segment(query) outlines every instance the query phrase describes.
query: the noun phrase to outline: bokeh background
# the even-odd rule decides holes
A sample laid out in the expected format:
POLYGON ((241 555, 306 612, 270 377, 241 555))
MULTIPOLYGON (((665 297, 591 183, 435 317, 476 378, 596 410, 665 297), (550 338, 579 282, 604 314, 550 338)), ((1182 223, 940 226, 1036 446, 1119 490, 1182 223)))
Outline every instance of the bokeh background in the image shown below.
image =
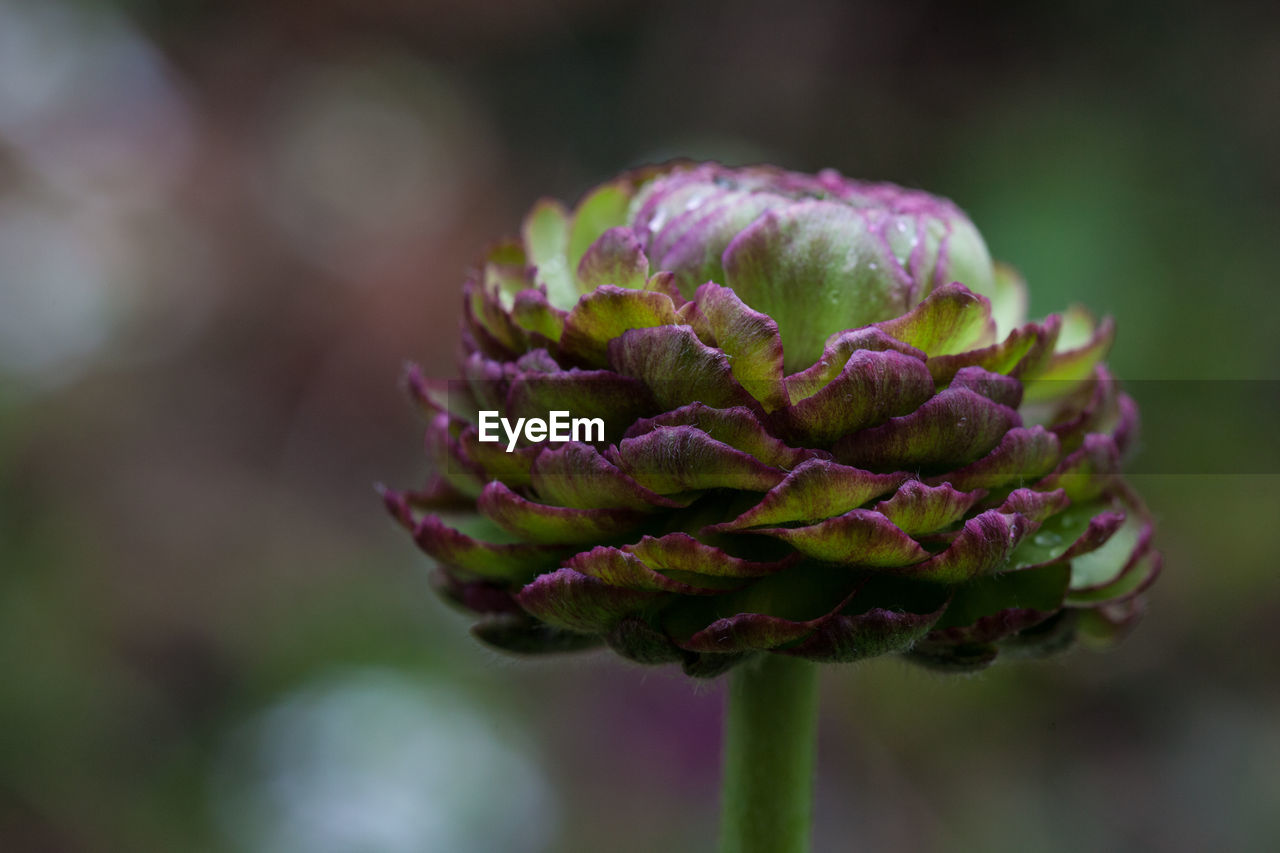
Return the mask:
POLYGON ((384 515, 371 484, 415 485, 426 475, 417 420, 396 385, 404 358, 450 375, 462 271, 541 194, 572 198, 620 168, 679 155, 838 170, 946 193, 970 212, 995 252, 1027 275, 1037 316, 1079 300, 1119 320, 1113 366, 1148 409, 1137 483, 1160 518, 1166 569, 1143 625, 1118 649, 946 679, 889 659, 825 671, 815 849, 888 851, 1269 850, 1280 849, 1280 584, 1276 565, 1280 206, 1280 24, 1268 4, 1134 3, 721 2, 544 0, 0 1, 0 849, 7 851, 363 851, 706 851, 714 845, 722 683, 701 684, 598 656, 519 664, 482 649, 428 589, 426 561, 384 515))

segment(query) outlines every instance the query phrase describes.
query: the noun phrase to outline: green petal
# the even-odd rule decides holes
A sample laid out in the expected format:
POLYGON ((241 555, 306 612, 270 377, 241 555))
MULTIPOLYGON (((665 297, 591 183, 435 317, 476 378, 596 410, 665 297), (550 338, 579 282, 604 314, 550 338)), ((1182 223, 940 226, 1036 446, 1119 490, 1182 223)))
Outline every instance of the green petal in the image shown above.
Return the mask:
POLYGON ((699 288, 694 299, 720 349, 728 357, 733 374, 740 384, 762 404, 766 413, 787 405, 788 399, 783 383, 783 348, 776 323, 769 317, 747 307, 732 290, 708 282, 699 288))
POLYGON ((944 529, 961 520, 972 506, 986 494, 984 490, 961 492, 946 484, 929 486, 917 480, 907 480, 891 498, 876 505, 875 510, 888 518, 898 527, 912 536, 930 533, 944 529))
POLYGON ((577 268, 577 281, 582 292, 588 292, 602 285, 609 284, 632 289, 644 289, 648 279, 649 263, 641 244, 629 227, 615 227, 607 230, 594 242, 583 256, 577 268))
POLYGON ((541 575, 524 587, 515 597, 524 609, 544 622, 558 628, 594 634, 606 633, 625 617, 638 613, 664 595, 661 591, 628 589, 614 586, 569 568, 562 568, 553 572, 541 575))
POLYGON ((953 282, 937 289, 915 308, 899 317, 879 323, 876 326, 901 341, 922 350, 930 357, 951 355, 991 344, 995 341, 996 327, 987 298, 953 282))
POLYGON ((838 461, 875 471, 936 469, 963 466, 975 461, 992 450, 1009 430, 1021 425, 1017 412, 965 388, 949 388, 931 398, 912 413, 848 436, 837 443, 834 452, 838 461))
POLYGON ((997 262, 993 266, 993 293, 991 300, 993 318, 996 323, 998 338, 1004 338, 1011 334, 1014 329, 1026 322, 1028 307, 1028 296, 1026 284, 1021 275, 1012 267, 1006 264, 997 262))
POLYGON ((626 216, 632 193, 630 181, 624 179, 601 185, 588 194, 579 204, 575 210, 569 232, 567 250, 568 271, 576 271, 591 246, 610 228, 626 225, 626 216))
POLYGON ((682 506, 682 502, 662 496, 645 488, 606 459, 591 445, 574 442, 559 448, 543 449, 532 464, 530 478, 533 489, 545 503, 580 509, 602 509, 615 508, 650 511, 663 507, 672 508, 682 506))
POLYGON ((657 429, 644 435, 626 439, 609 451, 610 459, 643 486, 660 494, 676 494, 689 491, 716 488, 728 488, 749 491, 767 491, 784 478, 783 472, 692 427, 684 426, 657 429))
POLYGON ((602 367, 608 365, 608 348, 610 342, 628 330, 676 324, 677 320, 675 306, 666 294, 654 291, 629 289, 605 284, 582 297, 569 312, 561 342, 563 351, 594 366, 602 367))
POLYGON ((555 307, 566 310, 574 305, 579 295, 572 277, 572 270, 567 261, 569 226, 569 213, 561 203, 553 199, 541 199, 524 219, 522 235, 529 262, 536 268, 535 279, 546 288, 548 301, 555 307))
POLYGON ((891 350, 881 352, 860 350, 851 354, 837 377, 815 393, 800 400, 779 414, 775 419, 783 430, 813 444, 824 445, 849 434, 916 411, 933 395, 934 383, 923 361, 891 350))
POLYGON ((791 447, 772 435, 760 422, 752 411, 742 406, 720 409, 696 402, 654 417, 636 421, 627 431, 627 437, 635 437, 662 427, 693 426, 715 439, 752 456, 766 465, 787 470, 793 469, 822 452, 791 447))
POLYGON ((932 483, 946 482, 959 489, 965 490, 983 488, 991 490, 1035 481, 1054 469, 1059 459, 1060 451, 1058 437, 1041 426, 1017 427, 1006 432, 996 447, 984 457, 960 469, 928 479, 932 483))
POLYGON ((609 344, 609 362, 619 373, 641 379, 662 409, 675 409, 699 401, 715 408, 730 408, 753 403, 751 396, 737 383, 725 354, 705 345, 689 326, 666 326, 659 328, 640 328, 628 330, 609 344))
POLYGON ((816 524, 793 528, 758 528, 746 532, 768 535, 785 541, 802 554, 821 561, 846 565, 876 568, 909 566, 927 559, 930 554, 884 516, 875 511, 855 509, 842 515, 826 519, 816 524))
POLYGON ((782 482, 767 493, 759 503, 733 520, 713 527, 715 532, 733 532, 756 526, 785 524, 796 522, 810 523, 841 514, 857 508, 867 501, 892 490, 905 479, 905 474, 876 474, 825 460, 813 459, 803 463, 790 472, 782 482))

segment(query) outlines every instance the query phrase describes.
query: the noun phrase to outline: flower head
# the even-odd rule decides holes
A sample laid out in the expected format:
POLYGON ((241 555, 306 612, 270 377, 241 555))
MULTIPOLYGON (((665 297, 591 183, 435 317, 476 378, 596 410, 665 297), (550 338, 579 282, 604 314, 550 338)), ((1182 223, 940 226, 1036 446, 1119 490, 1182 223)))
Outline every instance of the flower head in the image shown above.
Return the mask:
POLYGON ((410 371, 410 387, 430 417, 426 440, 439 476, 421 492, 385 491, 387 505, 437 563, 441 592, 479 617, 474 631, 485 642, 522 653, 608 645, 627 658, 648 663, 679 662, 693 675, 715 675, 757 651, 839 662, 893 652, 951 669, 983 666, 999 653, 1057 649, 1081 634, 1107 637, 1137 618, 1143 591, 1160 570, 1147 513, 1119 477, 1120 459, 1136 433, 1137 411, 1101 365, 1114 331, 1079 308, 1027 324, 1024 288, 1012 270, 993 263, 974 225, 950 201, 896 186, 778 170, 684 163, 631 172, 590 192, 571 213, 555 201, 540 201, 525 220, 520 240, 498 244, 465 284, 462 378, 445 391, 410 371), (602 423, 602 434, 559 440, 513 435, 511 445, 482 440, 482 412, 499 412, 513 423, 556 411, 602 423))

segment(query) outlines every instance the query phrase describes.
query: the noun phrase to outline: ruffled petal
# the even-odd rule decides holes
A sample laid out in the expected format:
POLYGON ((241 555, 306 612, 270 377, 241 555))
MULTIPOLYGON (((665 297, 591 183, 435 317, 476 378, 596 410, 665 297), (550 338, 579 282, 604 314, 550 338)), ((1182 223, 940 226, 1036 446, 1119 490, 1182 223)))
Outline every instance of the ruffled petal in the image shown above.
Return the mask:
POLYGON ((658 328, 632 328, 608 344, 609 363, 620 373, 640 379, 663 409, 671 410, 696 401, 719 409, 754 404, 754 400, 736 380, 725 354, 702 343, 690 326, 667 326, 658 328))
POLYGON ((842 514, 894 489, 905 479, 906 474, 876 474, 823 459, 812 459, 801 464, 789 473, 784 480, 768 492, 758 504, 731 521, 715 525, 709 529, 714 532, 733 532, 752 527, 803 522, 807 523, 842 514))
POLYGON ((886 517, 902 530, 912 536, 930 533, 949 527, 962 519, 971 507, 986 494, 984 490, 961 492, 949 485, 929 486, 917 480, 907 480, 889 500, 882 501, 876 505, 875 510, 886 517))
POLYGON ((561 506, 582 509, 602 509, 617 508, 648 511, 683 506, 686 502, 660 495, 642 486, 599 453, 592 445, 572 441, 560 448, 542 449, 531 465, 530 482, 535 492, 544 502, 561 506))
POLYGON ((905 314, 876 324, 879 328, 901 341, 922 350, 930 357, 951 355, 994 343, 996 329, 989 300, 955 281, 939 288, 905 314))
POLYGON ((677 322, 676 309, 670 297, 664 293, 648 290, 635 290, 605 284, 585 295, 574 304, 567 317, 561 341, 561 349, 567 354, 592 366, 607 367, 610 342, 628 330, 669 325, 677 322))
POLYGON ((705 432, 692 426, 658 427, 643 435, 626 439, 606 453, 611 461, 641 485, 657 493, 667 495, 702 489, 726 488, 766 492, 786 477, 783 471, 767 465, 750 455, 714 439, 705 432))
POLYGON ((498 480, 487 484, 476 502, 479 511, 504 530, 528 542, 543 544, 582 544, 608 539, 633 528, 644 515, 634 510, 617 508, 597 509, 578 509, 537 503, 523 498, 498 480))
POLYGON ((799 400, 774 418, 783 431, 808 442, 823 445, 854 432, 915 411, 933 395, 934 383, 923 361, 891 350, 882 352, 860 350, 852 354, 835 379, 812 395, 799 400))
POLYGON ((783 348, 777 325, 769 316, 750 309, 731 289, 709 282, 699 287, 694 300, 719 348, 728 358, 734 377, 762 406, 767 413, 788 405, 788 398, 783 382, 783 348))
POLYGON ((655 417, 638 420, 627 430, 626 437, 636 437, 662 427, 691 426, 698 428, 716 440, 749 454, 767 465, 789 470, 816 456, 825 455, 818 451, 791 447, 773 436, 762 424, 752 411, 744 407, 717 409, 699 402, 695 402, 655 417))
POLYGON ((577 266, 578 285, 582 292, 588 292, 602 285, 615 285, 619 287, 642 290, 648 281, 649 262, 642 245, 630 227, 614 227, 605 231, 588 249, 577 266))
POLYGON ((802 554, 821 561, 846 565, 873 568, 904 567, 927 560, 930 554, 882 514, 868 510, 856 509, 811 525, 796 527, 754 528, 746 532, 766 535, 785 541, 802 554))
POLYGON ((882 425, 861 431, 837 441, 834 451, 835 458, 841 462, 875 471, 902 470, 930 470, 961 467, 975 461, 993 449, 1010 429, 1020 426, 1021 422, 1017 412, 965 388, 949 388, 934 396, 910 414, 892 419, 882 425))

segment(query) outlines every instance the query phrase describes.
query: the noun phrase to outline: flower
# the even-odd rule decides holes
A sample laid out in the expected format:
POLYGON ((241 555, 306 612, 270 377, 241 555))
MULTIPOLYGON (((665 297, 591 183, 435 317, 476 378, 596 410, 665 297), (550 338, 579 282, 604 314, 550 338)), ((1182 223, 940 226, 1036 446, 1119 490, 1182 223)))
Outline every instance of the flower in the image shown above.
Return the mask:
POLYGON ((1102 365, 1114 328, 1078 308, 1028 324, 1024 285, 1010 268, 993 263, 977 229, 952 202, 898 186, 852 181, 829 170, 810 176, 772 168, 680 163, 630 172, 591 191, 572 212, 553 200, 540 201, 524 220, 521 238, 497 244, 465 284, 461 378, 445 389, 411 367, 407 384, 428 415, 427 447, 438 474, 423 491, 383 491, 385 504, 437 564, 438 587, 447 598, 479 616, 473 633, 492 646, 524 654, 605 645, 643 664, 677 662, 692 676, 713 676, 760 651, 836 663, 896 652, 938 668, 973 669, 1002 653, 1039 653, 1063 648, 1079 637, 1108 639, 1134 623, 1160 566, 1148 513, 1120 477, 1120 461, 1137 432, 1137 409, 1102 365), (481 441, 480 412, 499 413, 513 422, 558 411, 603 422, 604 433, 566 441, 481 441))

